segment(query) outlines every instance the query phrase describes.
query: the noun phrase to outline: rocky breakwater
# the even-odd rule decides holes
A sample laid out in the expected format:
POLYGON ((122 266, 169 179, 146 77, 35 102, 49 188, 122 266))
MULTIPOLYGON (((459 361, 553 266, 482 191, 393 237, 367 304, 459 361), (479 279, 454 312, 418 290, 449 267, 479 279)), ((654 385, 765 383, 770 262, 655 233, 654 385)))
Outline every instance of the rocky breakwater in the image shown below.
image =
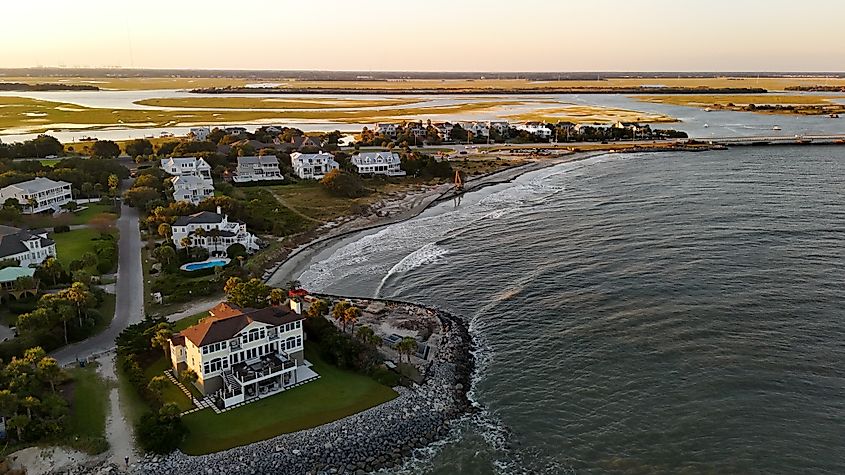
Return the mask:
POLYGON ((277 474, 362 473, 399 466, 412 452, 446 436, 453 421, 474 409, 467 397, 474 363, 471 337, 462 321, 446 312, 434 309, 426 309, 435 313, 442 325, 443 335, 439 349, 425 369, 425 381, 413 388, 398 388, 399 396, 389 402, 343 419, 322 426, 203 456, 189 456, 179 452, 161 457, 148 457, 132 469, 134 473, 159 475, 170 473, 216 474, 277 474))

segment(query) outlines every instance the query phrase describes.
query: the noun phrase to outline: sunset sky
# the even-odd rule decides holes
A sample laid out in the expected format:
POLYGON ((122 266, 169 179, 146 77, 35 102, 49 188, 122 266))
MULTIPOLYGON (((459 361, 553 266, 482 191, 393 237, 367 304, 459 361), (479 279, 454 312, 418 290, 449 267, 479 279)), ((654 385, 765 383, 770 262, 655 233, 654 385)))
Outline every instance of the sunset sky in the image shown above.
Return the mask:
POLYGON ((0 29, 0 67, 28 67, 32 66, 178 68, 469 71, 845 71, 845 32, 835 21, 845 17, 845 2, 838 0, 697 0, 592 0, 588 1, 550 0, 431 0, 415 2, 376 0, 181 1, 78 0, 7 2, 3 5, 4 28, 0 29))

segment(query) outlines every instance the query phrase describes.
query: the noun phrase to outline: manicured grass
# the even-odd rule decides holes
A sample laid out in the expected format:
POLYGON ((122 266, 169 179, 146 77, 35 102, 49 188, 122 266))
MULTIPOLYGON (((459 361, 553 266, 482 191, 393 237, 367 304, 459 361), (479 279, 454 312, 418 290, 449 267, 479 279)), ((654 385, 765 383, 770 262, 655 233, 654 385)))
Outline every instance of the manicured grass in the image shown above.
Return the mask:
POLYGON ((42 164, 41 165, 49 167, 53 167, 61 161, 61 159, 41 159, 38 161, 42 164))
MULTIPOLYGON (((162 397, 165 402, 170 402, 174 403, 183 411, 191 409, 193 405, 189 398, 174 384, 169 379, 167 384, 162 392, 162 397)), ((145 369, 145 376, 150 379, 156 376, 164 376, 164 371, 170 368, 169 361, 163 356, 145 369)))
POLYGON ((83 449, 89 452, 98 453, 104 451, 108 446, 105 436, 105 428, 109 402, 109 386, 96 372, 95 368, 90 366, 85 368, 73 368, 68 371, 73 379, 74 389, 67 429, 71 443, 74 447, 83 449))
POLYGON ((207 409, 184 416, 183 420, 190 433, 179 448, 187 454, 196 455, 210 453, 267 439, 282 434, 314 427, 357 413, 395 398, 397 394, 390 388, 380 384, 368 377, 331 366, 322 361, 306 343, 306 358, 314 364, 313 368, 321 378, 277 395, 260 400, 221 414, 217 414, 207 409))
POLYGON ((179 332, 197 323, 202 319, 208 316, 208 311, 204 312, 201 312, 191 316, 186 317, 182 319, 176 321, 172 323, 172 328, 174 332, 179 332))
POLYGON ((54 233, 50 236, 56 243, 56 251, 60 262, 66 267, 72 262, 81 258, 87 252, 95 252, 96 248, 96 239, 100 237, 100 232, 95 229, 79 229, 63 233, 54 233))
POLYGON ((113 208, 110 203, 93 203, 80 205, 80 207, 86 207, 86 209, 73 213, 64 213, 55 217, 41 214, 24 217, 24 221, 28 227, 51 229, 59 225, 75 225, 88 224, 93 218, 97 218, 101 216, 112 221, 117 219, 117 214, 113 212, 113 208))

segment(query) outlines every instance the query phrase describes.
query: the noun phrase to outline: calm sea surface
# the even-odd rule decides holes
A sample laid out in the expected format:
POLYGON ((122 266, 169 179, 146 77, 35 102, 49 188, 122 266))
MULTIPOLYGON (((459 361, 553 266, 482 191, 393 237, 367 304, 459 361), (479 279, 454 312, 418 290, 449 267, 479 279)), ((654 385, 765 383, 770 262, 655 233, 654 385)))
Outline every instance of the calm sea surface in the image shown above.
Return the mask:
POLYGON ((722 152, 610 155, 541 171, 468 196, 459 206, 448 202, 408 222, 365 235, 323 256, 301 276, 309 288, 355 295, 393 297, 441 306, 465 317, 480 345, 480 365, 473 395, 486 412, 463 422, 452 439, 406 468, 408 473, 845 473, 845 148, 841 147, 790 147, 782 148, 740 148, 722 152))

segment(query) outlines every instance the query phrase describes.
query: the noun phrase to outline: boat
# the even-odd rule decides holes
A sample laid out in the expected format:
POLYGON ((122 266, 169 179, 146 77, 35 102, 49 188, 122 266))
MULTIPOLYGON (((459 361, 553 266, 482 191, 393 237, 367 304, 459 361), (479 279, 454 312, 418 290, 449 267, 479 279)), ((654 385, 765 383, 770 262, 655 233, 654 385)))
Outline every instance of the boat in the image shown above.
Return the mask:
POLYGON ((779 131, 783 129, 779 126, 776 125, 772 127, 772 130, 777 131, 779 131))
POLYGON ((838 118, 840 117, 839 114, 834 113, 829 115, 830 118, 838 118))
POLYGON ((709 128, 709 126, 706 122, 703 126, 705 128, 709 128))
POLYGON ((845 139, 839 139, 832 142, 835 144, 845 144, 845 139))
POLYGON ((709 108, 705 108, 704 111, 705 112, 711 112, 712 110, 712 109, 708 107, 709 108))

